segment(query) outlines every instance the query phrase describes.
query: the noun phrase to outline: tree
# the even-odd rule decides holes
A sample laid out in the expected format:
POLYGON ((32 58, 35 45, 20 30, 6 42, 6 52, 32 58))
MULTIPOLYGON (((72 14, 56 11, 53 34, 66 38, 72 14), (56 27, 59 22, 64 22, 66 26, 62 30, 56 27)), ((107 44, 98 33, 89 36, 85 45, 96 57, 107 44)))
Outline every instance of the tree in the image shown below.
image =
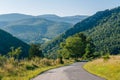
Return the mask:
POLYGON ((66 42, 62 42, 60 45, 60 49, 61 48, 58 52, 60 53, 58 54, 61 54, 63 58, 76 58, 74 59, 80 58, 84 58, 85 59, 93 57, 94 47, 94 46, 91 39, 86 37, 83 33, 79 33, 74 35, 70 37, 69 37, 64 41, 66 42))
POLYGON ((42 54, 41 45, 39 44, 31 44, 31 46, 29 50, 29 58, 36 57, 36 56, 39 57, 43 57, 45 55, 42 54))
POLYGON ((11 57, 13 57, 17 59, 19 58, 19 56, 21 53, 22 52, 21 47, 19 47, 15 49, 13 48, 15 47, 11 47, 11 51, 9 53, 8 51, 8 56, 11 57))
POLYGON ((86 42, 86 37, 87 36, 83 35, 83 33, 78 33, 80 34, 77 34, 66 39, 65 42, 60 44, 61 50, 59 51, 62 55, 64 58, 71 58, 69 57, 74 58, 78 58, 82 57, 85 52, 86 42))

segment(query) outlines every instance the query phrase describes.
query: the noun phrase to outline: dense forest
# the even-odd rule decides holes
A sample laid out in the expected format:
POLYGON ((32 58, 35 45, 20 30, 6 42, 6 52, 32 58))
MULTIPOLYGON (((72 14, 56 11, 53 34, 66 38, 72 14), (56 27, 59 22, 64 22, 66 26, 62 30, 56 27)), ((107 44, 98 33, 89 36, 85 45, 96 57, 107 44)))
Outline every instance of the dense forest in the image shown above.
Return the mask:
POLYGON ((27 57, 28 55, 28 51, 30 46, 27 44, 18 39, 10 34, 2 30, 0 30, 0 54, 3 55, 7 54, 11 49, 12 47, 15 48, 21 47, 22 51, 22 54, 19 55, 22 57, 27 57))
POLYGON ((72 27, 73 25, 69 23, 61 22, 56 22, 40 18, 30 18, 28 19, 24 19, 12 22, 2 28, 3 29, 8 32, 12 34, 18 38, 28 43, 42 43, 52 39, 57 36, 64 32, 66 32, 64 31, 72 27))
POLYGON ((59 44, 64 41, 68 37, 80 32, 83 32, 88 36, 92 38, 94 43, 96 47, 96 50, 99 51, 104 52, 102 53, 106 52, 110 52, 112 54, 116 54, 120 52, 120 39, 119 41, 120 37, 120 23, 119 25, 120 19, 120 7, 116 8, 109 10, 102 11, 98 12, 92 16, 90 17, 89 17, 81 22, 77 23, 74 27, 66 31, 66 32, 59 36, 57 38, 45 45, 44 46, 44 53, 50 54, 51 53, 55 53, 58 48, 59 48, 59 44))
MULTIPOLYGON (((86 32, 87 35, 92 38, 96 47, 96 50, 100 52, 101 51, 106 52, 110 52, 112 54, 116 54, 120 53, 120 44, 119 46, 120 42, 120 12, 114 12, 116 13, 111 14, 110 16, 105 18, 102 20, 101 21, 99 24, 100 25, 98 25, 92 29, 87 31, 86 32)), ((120 9, 118 10, 120 11, 120 9)))

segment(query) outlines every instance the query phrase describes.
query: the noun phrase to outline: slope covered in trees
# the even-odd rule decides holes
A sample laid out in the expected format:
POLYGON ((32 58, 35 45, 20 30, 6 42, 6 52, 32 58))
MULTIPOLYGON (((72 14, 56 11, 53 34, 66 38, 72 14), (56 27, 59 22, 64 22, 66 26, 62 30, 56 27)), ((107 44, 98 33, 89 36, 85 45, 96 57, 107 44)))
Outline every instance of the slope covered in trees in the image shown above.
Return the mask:
POLYGON ((61 22, 56 22, 44 19, 38 18, 28 18, 30 19, 26 19, 17 21, 11 23, 6 26, 2 27, 4 28, 1 28, 8 32, 17 37, 18 38, 19 38, 24 41, 28 43, 41 43, 47 41, 45 40, 50 40, 55 37, 59 35, 64 32, 66 32, 64 31, 72 27, 72 24, 61 22))
POLYGON ((82 32, 86 33, 86 34, 92 38, 94 43, 95 43, 96 49, 98 51, 109 52, 115 54, 120 52, 120 39, 119 41, 120 37, 120 26, 119 22, 120 24, 119 18, 120 20, 120 7, 116 8, 109 10, 102 11, 98 12, 94 15, 86 19, 81 22, 77 23, 74 27, 66 31, 66 32, 55 39, 47 44, 46 46, 45 44, 44 52, 46 53, 50 53, 52 50, 52 52, 58 49, 59 44, 63 41, 68 37, 77 33, 82 32), (48 51, 49 50, 51 51, 48 51))
POLYGON ((0 15, 0 28, 10 33, 18 38, 19 38, 24 41, 28 43, 42 43, 50 40, 64 32, 73 26, 73 24, 74 24, 86 18, 88 16, 82 16, 84 15, 78 16, 80 15, 76 16, 72 16, 62 17, 52 14, 54 15, 49 14, 36 16, 27 15, 23 14, 16 13, 12 13, 10 14, 6 14, 0 15))
POLYGON ((34 17, 30 15, 21 14, 17 13, 12 13, 10 14, 4 14, 0 15, 0 21, 4 21, 9 22, 19 20, 30 18, 34 17))
POLYGON ((24 57, 28 56, 29 45, 28 45, 20 40, 16 38, 10 34, 2 30, 0 30, 0 54, 3 55, 7 54, 13 46, 15 48, 21 47, 22 51, 22 54, 19 56, 24 57))
POLYGON ((64 22, 73 24, 77 24, 76 23, 81 21, 88 17, 89 16, 83 15, 69 16, 62 17, 52 14, 54 15, 50 14, 45 14, 47 15, 39 15, 38 17, 42 18, 53 21, 60 22, 64 22))
POLYGON ((74 24, 78 22, 83 20, 84 19, 88 17, 89 16, 84 15, 80 15, 70 16, 61 17, 54 14, 48 14, 35 16, 23 14, 17 13, 12 13, 10 14, 1 14, 0 17, 0 23, 1 21, 4 22, 2 21, 6 22, 10 22, 20 20, 31 18, 41 18, 46 19, 51 21, 60 22, 64 22, 74 24))
MULTIPOLYGON (((101 20, 100 24, 93 28, 93 29, 86 31, 87 35, 93 39, 94 43, 96 46, 96 50, 98 51, 109 52, 115 54, 116 54, 120 53, 120 12, 114 12, 116 13, 111 14, 110 16, 105 18, 102 20, 101 20)), ((120 11, 120 9, 118 10, 120 11)))

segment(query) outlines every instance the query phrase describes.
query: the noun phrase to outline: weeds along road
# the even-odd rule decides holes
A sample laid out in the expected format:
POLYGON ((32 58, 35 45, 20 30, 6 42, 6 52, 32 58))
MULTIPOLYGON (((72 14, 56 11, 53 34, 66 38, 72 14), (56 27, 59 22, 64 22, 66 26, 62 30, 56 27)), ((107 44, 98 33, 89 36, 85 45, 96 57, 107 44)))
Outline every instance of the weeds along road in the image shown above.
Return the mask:
POLYGON ((89 73, 82 68, 85 63, 86 62, 78 62, 76 63, 75 63, 71 65, 67 66, 54 69, 47 71, 43 73, 32 79, 33 80, 106 80, 104 79, 89 73))

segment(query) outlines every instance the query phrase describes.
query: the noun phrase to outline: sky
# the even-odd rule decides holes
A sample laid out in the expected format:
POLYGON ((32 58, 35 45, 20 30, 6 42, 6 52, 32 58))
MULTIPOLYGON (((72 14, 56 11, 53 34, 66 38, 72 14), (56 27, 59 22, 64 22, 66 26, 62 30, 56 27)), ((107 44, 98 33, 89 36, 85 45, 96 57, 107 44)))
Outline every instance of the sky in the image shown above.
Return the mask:
POLYGON ((33 15, 37 16, 35 15, 51 14, 55 14, 60 16, 64 16, 81 15, 92 15, 96 13, 98 11, 102 11, 102 10, 114 8, 120 6, 120 0, 0 0, 0 14, 16 13, 20 13, 25 14, 33 15))

